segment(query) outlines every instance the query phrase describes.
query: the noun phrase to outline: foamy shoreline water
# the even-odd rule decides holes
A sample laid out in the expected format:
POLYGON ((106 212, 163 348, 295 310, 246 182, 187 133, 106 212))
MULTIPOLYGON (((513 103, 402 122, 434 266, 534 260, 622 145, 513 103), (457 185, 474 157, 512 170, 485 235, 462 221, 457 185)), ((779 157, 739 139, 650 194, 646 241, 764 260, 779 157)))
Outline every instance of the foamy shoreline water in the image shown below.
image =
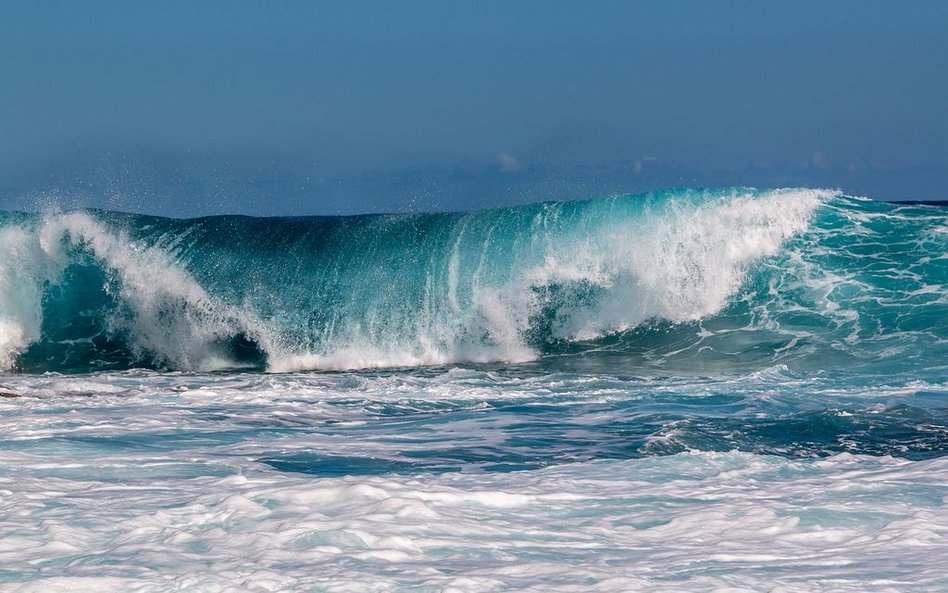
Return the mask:
POLYGON ((893 378, 885 389, 865 389, 836 377, 806 381, 777 371, 727 378, 632 378, 456 368, 433 372, 261 375, 126 373, 84 376, 6 375, 1 382, 23 395, 0 403, 0 591, 200 591, 204 592, 359 591, 937 591, 948 586, 948 457, 943 402, 948 384, 893 378), (703 450, 664 455, 670 446, 745 447, 729 423, 714 429, 714 418, 742 418, 740 433, 785 454, 703 450), (834 450, 873 450, 881 442, 892 455, 830 453, 834 450), (775 423, 785 427, 777 441, 766 440, 775 423), (908 445, 924 458, 905 460, 908 445))
POLYGON ((99 459, 93 474, 112 473, 114 480, 81 479, 81 465, 40 463, 5 453, 1 459, 8 472, 0 479, 5 534, 0 555, 3 591, 524 591, 936 591, 948 586, 948 514, 944 510, 948 471, 945 458, 919 462, 841 455, 823 460, 799 461, 737 453, 694 453, 662 458, 567 465, 540 471, 502 474, 309 479, 225 463, 218 478, 193 461, 99 459), (72 478, 51 477, 59 472, 74 473, 72 478))

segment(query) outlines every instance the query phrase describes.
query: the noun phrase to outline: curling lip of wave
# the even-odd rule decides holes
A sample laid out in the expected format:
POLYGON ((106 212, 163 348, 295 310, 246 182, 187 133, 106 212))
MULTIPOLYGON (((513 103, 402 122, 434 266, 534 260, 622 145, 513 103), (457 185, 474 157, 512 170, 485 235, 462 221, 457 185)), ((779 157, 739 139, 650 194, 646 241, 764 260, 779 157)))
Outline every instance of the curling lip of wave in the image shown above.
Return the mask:
MULTIPOLYGON (((847 278, 848 271, 827 270, 814 260, 827 236, 812 228, 813 218, 829 205, 840 235, 858 237, 879 212, 828 190, 791 189, 767 191, 732 189, 717 191, 679 190, 578 202, 546 203, 469 213, 300 219, 259 219, 216 217, 184 221, 122 214, 84 212, 0 219, 0 247, 8 255, 0 267, 0 367, 58 371, 57 361, 73 360, 73 369, 140 367, 208 370, 246 366, 278 371, 527 360, 585 341, 619 335, 652 322, 701 326, 686 330, 685 351, 705 348, 708 334, 749 335, 781 324, 772 307, 779 302, 784 320, 795 307, 829 320, 829 331, 840 331, 850 313, 839 308, 835 294, 813 301, 809 284, 847 278), (790 275, 759 264, 779 256, 790 275), (725 331, 706 327, 732 317, 736 326, 725 331)), ((799 331, 769 349, 794 349, 805 337, 799 331)))

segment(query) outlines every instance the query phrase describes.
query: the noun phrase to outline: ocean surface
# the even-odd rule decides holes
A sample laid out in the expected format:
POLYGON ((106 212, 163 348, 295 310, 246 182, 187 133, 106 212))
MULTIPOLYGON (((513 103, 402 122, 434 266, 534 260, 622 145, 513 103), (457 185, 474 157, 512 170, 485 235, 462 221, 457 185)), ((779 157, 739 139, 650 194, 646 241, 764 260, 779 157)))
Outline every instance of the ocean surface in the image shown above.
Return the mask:
POLYGON ((881 203, 822 189, 684 190, 458 213, 289 218, 216 217, 182 220, 112 212, 0 213, 0 591, 7 592, 616 592, 948 592, 948 207, 881 203))

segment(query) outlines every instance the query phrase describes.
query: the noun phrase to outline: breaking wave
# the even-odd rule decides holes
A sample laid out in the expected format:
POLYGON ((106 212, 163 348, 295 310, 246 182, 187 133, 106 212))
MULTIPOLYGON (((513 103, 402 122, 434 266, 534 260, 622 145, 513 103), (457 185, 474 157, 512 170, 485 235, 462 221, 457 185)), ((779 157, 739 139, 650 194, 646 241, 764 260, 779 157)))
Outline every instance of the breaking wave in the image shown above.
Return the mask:
POLYGON ((928 359, 946 354, 948 314, 948 219, 944 208, 885 204, 814 189, 730 190, 678 190, 573 202, 543 203, 465 213, 289 218, 216 217, 182 220, 93 211, 37 215, 0 212, 0 370, 75 372, 138 367, 184 370, 255 369, 277 371, 557 360, 614 362, 616 355, 643 365, 772 364, 819 365, 928 359))

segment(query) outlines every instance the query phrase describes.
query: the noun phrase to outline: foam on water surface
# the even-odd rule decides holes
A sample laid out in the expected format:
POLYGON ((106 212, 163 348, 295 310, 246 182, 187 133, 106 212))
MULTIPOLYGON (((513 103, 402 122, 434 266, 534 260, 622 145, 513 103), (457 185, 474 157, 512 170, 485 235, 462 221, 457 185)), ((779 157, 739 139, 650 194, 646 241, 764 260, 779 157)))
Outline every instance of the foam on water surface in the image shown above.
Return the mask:
MULTIPOLYGON (((540 471, 485 475, 404 476, 303 479, 257 468, 228 467, 216 476, 207 470, 208 460, 173 463, 142 457, 133 476, 109 472, 113 459, 102 459, 81 478, 69 466, 36 476, 16 470, 0 478, 6 534, 0 547, 0 587, 8 591, 91 590, 100 591, 631 591, 727 590, 732 591, 937 591, 948 585, 943 566, 948 561, 945 458, 923 462, 841 455, 821 461, 798 461, 736 453, 692 453, 666 458, 572 464, 540 471)), ((4 463, 15 467, 24 461, 5 452, 4 463)))
POLYGON ((694 591, 935 591, 948 585, 943 567, 948 558, 948 411, 943 407, 948 384, 895 378, 874 388, 841 376, 804 379, 780 371, 726 377, 658 378, 503 370, 451 369, 414 372, 277 375, 201 375, 134 372, 73 377, 7 375, 0 383, 22 396, 0 401, 0 508, 5 536, 0 543, 0 591, 161 591, 694 591))

